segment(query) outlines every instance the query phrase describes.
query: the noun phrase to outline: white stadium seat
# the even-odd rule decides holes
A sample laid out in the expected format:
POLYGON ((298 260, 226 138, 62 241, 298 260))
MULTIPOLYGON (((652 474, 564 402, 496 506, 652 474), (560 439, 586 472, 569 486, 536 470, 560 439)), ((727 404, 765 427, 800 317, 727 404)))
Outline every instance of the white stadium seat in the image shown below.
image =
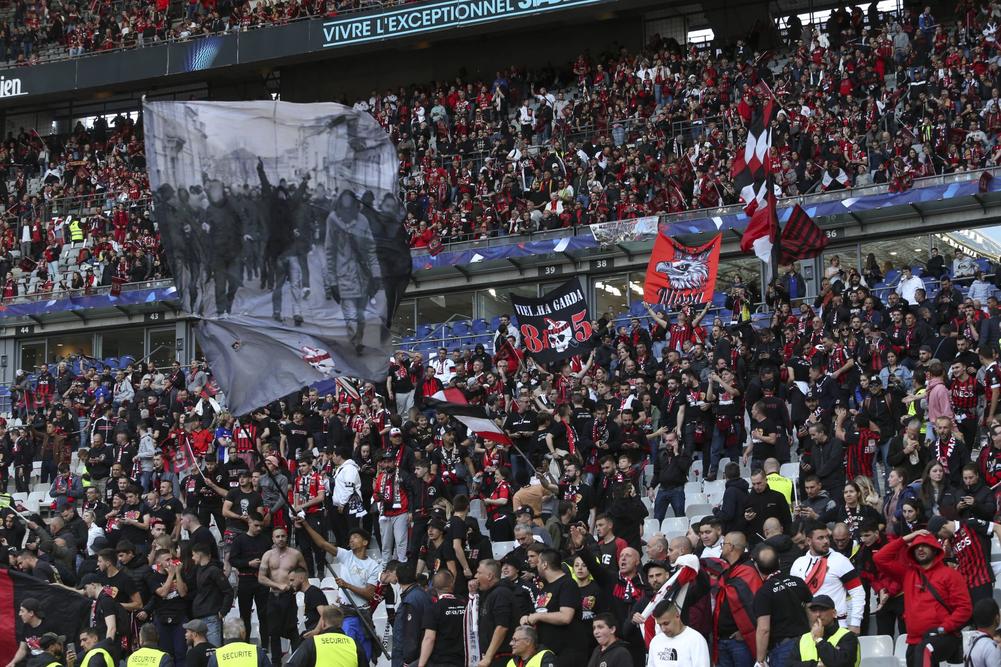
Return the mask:
POLYGON ((893 639, 887 635, 879 635, 875 636, 863 636, 859 637, 861 656, 864 659, 868 657, 885 657, 893 655, 893 639))
POLYGON ((670 517, 664 519, 661 526, 661 530, 666 536, 670 537, 687 534, 690 524, 688 517, 670 517))

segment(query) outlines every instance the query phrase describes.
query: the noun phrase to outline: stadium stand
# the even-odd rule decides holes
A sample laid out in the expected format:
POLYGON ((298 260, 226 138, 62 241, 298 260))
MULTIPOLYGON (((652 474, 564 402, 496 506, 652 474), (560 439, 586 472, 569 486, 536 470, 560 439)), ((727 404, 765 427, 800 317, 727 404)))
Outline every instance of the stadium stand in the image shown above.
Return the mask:
MULTIPOLYGON (((418 664, 421 633, 411 614, 478 592, 466 614, 506 609, 508 629, 528 623, 564 665, 615 652, 620 664, 781 665, 815 627, 860 667, 958 663, 973 650, 977 618, 997 622, 998 488, 1001 477, 1001 375, 996 358, 1001 337, 997 259, 954 252, 940 264, 826 265, 816 299, 792 298, 782 287, 797 270, 788 266, 748 310, 720 288, 702 321, 691 324, 659 308, 664 325, 638 305, 595 315, 595 352, 544 368, 496 340, 500 317, 422 322, 402 337, 388 377, 376 383, 352 379, 304 390, 245 415, 232 415, 206 363, 157 368, 148 358, 72 356, 21 371, 0 395, 0 488, 26 520, 2 507, 0 563, 39 579, 81 587, 121 622, 104 645, 119 659, 136 649, 140 624, 156 624, 159 648, 178 657, 185 629, 216 644, 240 626, 276 664, 299 664, 292 651, 320 621, 319 604, 361 608, 341 628, 378 664, 418 664), (427 400, 445 387, 456 388, 503 427, 514 446, 494 446, 427 400), (632 620, 653 613, 658 581, 679 577, 663 589, 681 609, 659 608, 657 627, 632 620), (769 646, 757 647, 752 618, 771 616, 769 646), (526 608, 490 607, 494 585, 526 608), (592 633, 608 612, 619 635, 592 633), (575 610, 567 623, 551 624, 566 602, 575 610), (382 642, 394 658, 373 656, 382 642), (400 515, 410 530, 393 532, 400 515)), ((398 146, 411 243, 416 253, 434 253, 447 244, 735 204, 729 164, 744 144, 751 54, 740 44, 722 55, 656 38, 640 51, 570 59, 554 74, 503 67, 495 80, 420 85, 355 101, 379 120, 398 146)), ((806 26, 772 57, 772 88, 786 110, 775 126, 773 161, 784 197, 881 185, 900 192, 917 179, 998 167, 999 107, 995 7, 957 3, 947 23, 915 9, 894 18, 839 8, 824 27, 806 26)), ((145 175, 141 122, 122 117, 58 137, 15 132, 0 147, 0 267, 5 305, 47 294, 59 298, 167 278, 145 175)), ((182 5, 13 3, 0 26, 0 57, 28 63, 369 8, 354 2, 236 4, 203 0, 182 5)), ((450 664, 469 633, 437 618, 453 643, 432 642, 427 665, 450 664)), ((39 653, 55 643, 25 627, 33 605, 20 597, 24 652, 39 653)), ((506 665, 513 649, 508 635, 487 662, 506 665)))

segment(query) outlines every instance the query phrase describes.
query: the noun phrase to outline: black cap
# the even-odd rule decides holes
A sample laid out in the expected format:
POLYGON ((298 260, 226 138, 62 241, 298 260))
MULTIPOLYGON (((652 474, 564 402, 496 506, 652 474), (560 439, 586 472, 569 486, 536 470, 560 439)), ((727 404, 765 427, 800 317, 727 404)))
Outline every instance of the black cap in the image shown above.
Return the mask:
POLYGON ((815 595, 807 605, 811 609, 835 609, 835 604, 829 595, 815 595))
POLYGON ((56 644, 64 645, 66 640, 65 635, 58 635, 51 632, 46 632, 39 639, 39 647, 44 651, 56 644))
POLYGON ((429 528, 434 528, 440 531, 445 531, 445 523, 442 519, 436 518, 430 521, 428 525, 429 528))
POLYGON ((34 598, 26 598, 21 602, 20 607, 32 612, 37 616, 44 617, 44 612, 39 601, 34 598))
POLYGON ((396 457, 394 452, 388 451, 389 450, 385 451, 384 451, 381 457, 380 456, 381 460, 395 460, 396 457))

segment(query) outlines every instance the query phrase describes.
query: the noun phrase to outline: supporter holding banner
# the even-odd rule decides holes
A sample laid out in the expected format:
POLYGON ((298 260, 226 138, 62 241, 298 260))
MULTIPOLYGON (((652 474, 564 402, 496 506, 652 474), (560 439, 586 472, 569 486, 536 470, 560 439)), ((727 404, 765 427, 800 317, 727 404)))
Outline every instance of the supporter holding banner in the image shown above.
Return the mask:
POLYGON ((722 236, 717 235, 707 243, 697 247, 691 247, 680 244, 675 239, 659 234, 656 241, 648 264, 644 289, 644 302, 654 304, 660 304, 674 308, 687 305, 711 302, 717 276, 722 236))
POLYGON ((578 278, 573 278, 542 298, 528 298, 512 293, 510 297, 516 314, 523 344, 527 353, 539 364, 546 364, 575 355, 585 355, 595 344, 586 299, 578 278))
POLYGON ((308 384, 347 374, 369 379, 385 375, 387 365, 390 321, 409 279, 412 265, 398 195, 397 154, 385 132, 371 115, 335 104, 302 105, 280 102, 188 103, 156 102, 144 106, 145 135, 149 177, 156 207, 156 217, 183 309, 202 319, 195 334, 225 391, 230 409, 240 414, 308 384), (268 382, 260 382, 261 361, 268 360, 268 382))

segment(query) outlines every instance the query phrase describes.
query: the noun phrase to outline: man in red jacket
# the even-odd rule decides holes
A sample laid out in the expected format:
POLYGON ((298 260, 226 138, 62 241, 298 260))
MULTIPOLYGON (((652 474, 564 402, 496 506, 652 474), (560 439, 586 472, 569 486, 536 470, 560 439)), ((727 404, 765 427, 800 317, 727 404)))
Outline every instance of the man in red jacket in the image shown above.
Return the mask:
POLYGON ((943 562, 944 551, 936 538, 923 529, 911 533, 898 540, 893 540, 874 555, 875 565, 886 575, 900 580, 902 584, 907 632, 907 663, 909 667, 930 667, 945 662, 960 662, 962 645, 960 630, 970 618, 972 609, 967 583, 961 575, 943 562))

